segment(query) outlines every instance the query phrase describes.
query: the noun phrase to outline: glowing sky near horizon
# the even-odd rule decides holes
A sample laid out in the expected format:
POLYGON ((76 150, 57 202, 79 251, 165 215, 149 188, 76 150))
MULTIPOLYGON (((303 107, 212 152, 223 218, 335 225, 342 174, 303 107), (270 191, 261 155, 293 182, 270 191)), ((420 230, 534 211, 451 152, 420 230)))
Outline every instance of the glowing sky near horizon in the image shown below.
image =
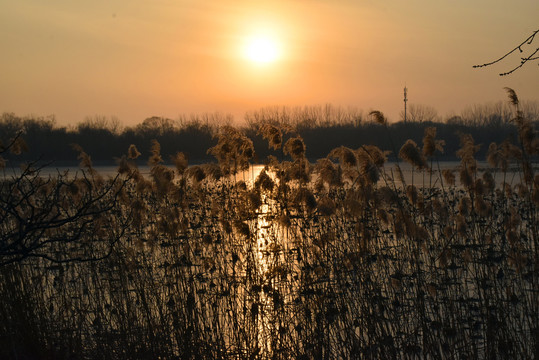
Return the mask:
MULTIPOLYGON (((124 125, 133 125, 151 116, 162 116, 174 119, 183 114, 213 112, 232 113, 239 122, 244 113, 268 106, 309 106, 330 103, 337 106, 383 111, 391 121, 397 121, 403 105, 403 86, 408 86, 409 103, 432 106, 442 115, 459 112, 467 106, 507 99, 503 87, 513 87, 521 99, 539 100, 539 68, 535 61, 509 77, 499 77, 498 73, 506 71, 518 64, 520 54, 490 68, 473 69, 472 65, 486 62, 502 55, 539 28, 539 2, 535 0, 475 0, 437 1, 429 0, 335 1, 319 0, 255 1, 155 0, 97 0, 89 2, 62 0, 0 0, 0 45, 1 49, 0 112, 13 112, 19 115, 55 115, 59 125, 75 124, 93 115, 118 117, 124 125), (256 37, 272 40, 273 61, 255 61, 245 55, 246 40, 256 37)), ((537 48, 539 43, 537 39, 530 47, 537 48)))

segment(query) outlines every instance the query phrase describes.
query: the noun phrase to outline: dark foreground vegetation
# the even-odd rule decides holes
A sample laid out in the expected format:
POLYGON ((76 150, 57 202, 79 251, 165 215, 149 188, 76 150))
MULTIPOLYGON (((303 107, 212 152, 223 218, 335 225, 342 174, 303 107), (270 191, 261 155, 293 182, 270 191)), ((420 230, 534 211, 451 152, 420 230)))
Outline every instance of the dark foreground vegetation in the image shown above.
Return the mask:
MULTIPOLYGON (((152 142, 149 159, 150 175, 142 176, 134 162, 141 154, 133 144, 119 160, 117 175, 107 178, 95 170, 87 153, 78 146, 81 171, 44 178, 36 164, 29 164, 19 175, 5 176, 0 185, 0 358, 11 359, 384 359, 405 358, 464 359, 530 359, 539 353, 539 240, 538 231, 539 175, 535 175, 533 159, 539 152, 539 141, 531 124, 520 111, 517 96, 510 90, 517 142, 491 143, 486 153, 490 169, 479 171, 476 160, 478 148, 471 135, 462 133, 456 154, 461 164, 453 171, 438 168, 437 158, 444 145, 433 126, 425 128, 420 143, 407 139, 395 154, 414 169, 414 179, 426 180, 427 186, 404 180, 399 167, 386 166, 388 153, 371 144, 352 149, 339 145, 313 164, 307 160, 304 140, 293 129, 266 122, 259 125, 258 135, 283 157, 268 157, 265 169, 252 181, 243 182, 241 172, 248 169, 255 153, 252 141, 243 131, 223 125, 209 151, 218 161, 189 166, 183 152, 173 156, 174 168, 164 166, 159 141, 152 142)), ((2 159, 14 157, 25 145, 16 135, 0 149, 2 159)), ((372 113, 380 129, 388 129, 381 112, 372 113)), ((389 143, 397 143, 385 132, 389 143)))

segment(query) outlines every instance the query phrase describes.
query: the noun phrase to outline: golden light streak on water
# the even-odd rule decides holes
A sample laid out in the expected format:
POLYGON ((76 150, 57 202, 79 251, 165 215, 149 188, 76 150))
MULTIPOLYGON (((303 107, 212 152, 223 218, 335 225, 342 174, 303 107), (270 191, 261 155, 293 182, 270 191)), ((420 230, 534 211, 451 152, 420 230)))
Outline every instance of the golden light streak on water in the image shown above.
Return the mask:
MULTIPOLYGON (((265 286, 268 272, 270 271, 270 266, 267 248, 271 241, 270 236, 271 221, 267 219, 270 212, 269 206, 265 201, 265 195, 262 195, 262 199, 263 203, 258 210, 258 214, 256 226, 257 242, 257 265, 265 286)), ((266 291, 260 291, 260 300, 259 311, 257 315, 258 329, 258 343, 261 348, 261 352, 263 356, 269 356, 272 350, 269 336, 265 336, 270 326, 266 310, 271 306, 271 299, 266 291)), ((258 173, 262 170, 260 169, 258 173)))

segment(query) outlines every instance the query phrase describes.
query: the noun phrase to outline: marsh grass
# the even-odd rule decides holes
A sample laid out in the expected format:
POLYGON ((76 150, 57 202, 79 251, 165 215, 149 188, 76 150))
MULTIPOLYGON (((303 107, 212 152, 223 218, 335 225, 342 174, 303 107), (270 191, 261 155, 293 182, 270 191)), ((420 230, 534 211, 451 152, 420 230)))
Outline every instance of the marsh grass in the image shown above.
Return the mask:
MULTIPOLYGON (((492 168, 480 174, 474 156, 477 147, 471 138, 463 134, 459 169, 441 171, 435 153, 444 149, 434 129, 427 129, 422 147, 408 140, 397 154, 414 167, 414 181, 405 184, 401 174, 386 170, 386 152, 369 145, 358 149, 338 148, 312 166, 305 157, 306 145, 295 135, 285 141, 279 128, 267 125, 261 131, 271 147, 290 155, 293 161, 278 161, 273 157, 254 181, 246 183, 235 175, 253 159, 252 142, 237 130, 226 126, 211 152, 219 163, 187 167, 187 158, 181 153, 174 157, 176 172, 163 166, 158 143, 152 145, 150 177, 143 177, 132 160, 141 154, 133 146, 120 161, 116 192, 102 192, 102 199, 113 198, 112 206, 88 227, 81 218, 70 225, 79 231, 78 243, 56 242, 52 251, 65 254, 96 250, 84 243, 115 238, 111 252, 97 261, 82 261, 93 254, 80 254, 70 262, 35 256, 0 266, 0 354, 1 358, 100 359, 295 359, 410 358, 455 359, 533 358, 539 351, 538 223, 539 175, 534 175, 531 160, 537 153, 537 140, 520 114, 515 104, 521 144, 491 144, 488 160, 492 168), (518 183, 508 184, 509 164, 520 166, 518 183)), ((17 201, 8 213, 7 181, 2 184, 2 232, 19 227, 25 213, 18 212, 17 201)), ((65 194, 64 203, 85 197, 114 180, 89 181, 65 194)), ((41 200, 39 191, 24 199, 28 203, 41 200)), ((80 155, 86 169, 91 168, 90 158, 80 155)), ((99 177, 90 171, 88 180, 99 177)))

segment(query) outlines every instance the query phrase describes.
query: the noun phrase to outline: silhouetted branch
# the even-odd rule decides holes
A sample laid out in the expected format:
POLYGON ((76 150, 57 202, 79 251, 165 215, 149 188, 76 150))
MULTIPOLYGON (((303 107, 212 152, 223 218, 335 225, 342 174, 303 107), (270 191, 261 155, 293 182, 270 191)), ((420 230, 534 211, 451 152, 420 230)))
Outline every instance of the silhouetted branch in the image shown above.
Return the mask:
MULTIPOLYGON (((536 30, 527 38, 521 43, 513 49, 501 57, 491 62, 486 63, 481 65, 475 65, 472 67, 477 68, 484 67, 492 65, 501 61, 510 55, 518 50, 521 54, 523 52, 522 47, 526 45, 531 45, 534 40, 537 33, 539 33, 539 30, 536 30)), ((529 55, 521 58, 520 64, 507 72, 501 73, 498 75, 503 76, 508 75, 514 72, 523 66, 525 63, 539 59, 539 57, 535 56, 539 51, 539 47, 529 55)))

